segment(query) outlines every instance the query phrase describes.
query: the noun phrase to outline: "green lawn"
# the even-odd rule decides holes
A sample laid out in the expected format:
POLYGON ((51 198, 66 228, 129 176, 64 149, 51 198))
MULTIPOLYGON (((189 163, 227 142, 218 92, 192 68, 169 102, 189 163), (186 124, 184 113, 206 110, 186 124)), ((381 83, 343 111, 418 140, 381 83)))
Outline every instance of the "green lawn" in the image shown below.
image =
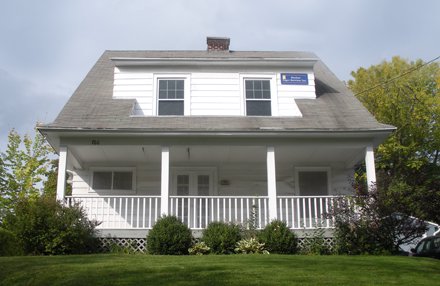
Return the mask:
POLYGON ((274 255, 186 256, 161 256, 141 255, 102 254, 94 255, 57 256, 47 257, 0 257, 0 285, 210 285, 373 285, 440 285, 440 260, 407 257, 367 256, 316 256, 274 255))

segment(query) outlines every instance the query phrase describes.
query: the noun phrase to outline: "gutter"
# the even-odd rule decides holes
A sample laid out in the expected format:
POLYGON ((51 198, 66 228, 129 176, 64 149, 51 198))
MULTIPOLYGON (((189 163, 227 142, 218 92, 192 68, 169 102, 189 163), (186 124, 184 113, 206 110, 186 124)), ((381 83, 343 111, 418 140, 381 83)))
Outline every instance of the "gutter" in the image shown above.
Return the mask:
POLYGON ((162 129, 158 130, 146 129, 111 129, 107 128, 103 129, 81 128, 61 128, 54 127, 40 126, 36 128, 41 133, 65 133, 72 134, 77 133, 78 135, 86 133, 88 134, 105 135, 127 135, 142 136, 146 135, 151 136, 231 136, 258 137, 294 137, 308 135, 314 135, 311 137, 328 137, 329 135, 339 137, 337 136, 343 137, 347 135, 372 135, 383 134, 387 135, 393 132, 397 128, 393 127, 386 127, 375 129, 366 129, 362 130, 356 129, 300 129, 293 130, 274 127, 260 127, 259 129, 247 130, 205 130, 201 131, 187 130, 162 129))

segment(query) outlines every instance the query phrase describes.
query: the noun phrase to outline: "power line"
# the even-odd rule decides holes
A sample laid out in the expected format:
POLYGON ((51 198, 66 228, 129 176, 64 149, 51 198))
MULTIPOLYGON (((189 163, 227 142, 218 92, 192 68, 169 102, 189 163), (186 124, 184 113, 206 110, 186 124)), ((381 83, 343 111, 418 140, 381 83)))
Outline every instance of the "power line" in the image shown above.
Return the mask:
POLYGON ((415 67, 409 69, 403 73, 392 78, 388 80, 384 81, 369 88, 359 92, 355 94, 355 96, 368 92, 381 86, 383 86, 402 77, 419 69, 427 65, 440 59, 440 56, 437 56, 437 57, 427 62, 415 67))

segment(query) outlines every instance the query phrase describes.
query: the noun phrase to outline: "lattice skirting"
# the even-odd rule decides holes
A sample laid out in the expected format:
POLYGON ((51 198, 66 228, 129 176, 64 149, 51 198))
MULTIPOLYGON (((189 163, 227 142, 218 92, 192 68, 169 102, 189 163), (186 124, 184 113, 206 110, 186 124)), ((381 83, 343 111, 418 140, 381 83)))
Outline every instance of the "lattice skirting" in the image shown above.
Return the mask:
POLYGON ((103 238, 99 238, 100 242, 99 248, 101 252, 116 252, 121 251, 119 252, 140 253, 146 253, 146 238, 123 238, 105 237, 103 238))
MULTIPOLYGON (((314 241, 316 238, 308 237, 304 237, 302 238, 298 238, 298 247, 300 250, 309 248, 313 243, 317 243, 314 241)), ((335 239, 332 237, 325 237, 317 239, 322 239, 323 240, 319 242, 322 243, 324 247, 325 245, 330 251, 334 250, 335 244, 335 239)))
MULTIPOLYGON (((133 253, 146 253, 146 238, 123 238, 105 237, 100 239, 100 251, 105 252, 117 251, 133 253)), ((298 238, 298 246, 300 250, 307 248, 313 243, 313 238, 298 238)), ((333 237, 324 237, 322 242, 329 250, 333 250, 335 245, 335 241, 333 237)))

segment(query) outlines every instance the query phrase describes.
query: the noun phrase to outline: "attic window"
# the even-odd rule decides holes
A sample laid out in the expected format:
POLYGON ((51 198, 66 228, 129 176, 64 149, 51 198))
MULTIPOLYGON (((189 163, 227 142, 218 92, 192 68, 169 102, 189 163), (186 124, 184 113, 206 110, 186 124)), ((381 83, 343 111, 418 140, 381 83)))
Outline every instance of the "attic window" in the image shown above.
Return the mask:
POLYGON ((176 79, 159 79, 158 104, 158 115, 184 115, 184 80, 176 79))
POLYGON ((251 116, 271 116, 271 95, 270 80, 245 80, 245 86, 246 108, 246 115, 251 116))

